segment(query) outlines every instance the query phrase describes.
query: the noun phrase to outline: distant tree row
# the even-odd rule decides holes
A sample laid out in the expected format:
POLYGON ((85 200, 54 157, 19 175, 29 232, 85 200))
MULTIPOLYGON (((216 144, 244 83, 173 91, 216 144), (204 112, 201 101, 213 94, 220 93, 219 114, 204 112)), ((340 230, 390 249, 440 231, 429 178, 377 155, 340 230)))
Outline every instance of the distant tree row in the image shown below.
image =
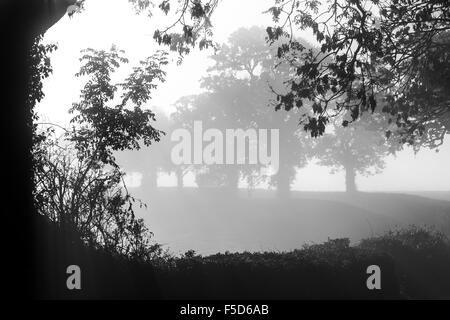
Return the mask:
MULTIPOLYGON (((167 62, 165 54, 160 52, 146 59, 120 84, 112 83, 111 74, 128 59, 115 46, 108 51, 88 49, 83 54, 79 76, 88 77, 80 99, 71 109, 73 127, 67 128, 61 140, 37 132, 32 123, 32 107, 43 97, 41 80, 52 71, 46 54, 55 48, 27 42, 25 46, 12 46, 12 53, 25 57, 24 48, 29 48, 29 71, 20 64, 12 64, 18 69, 10 73, 12 88, 17 87, 19 95, 6 95, 7 110, 12 115, 7 140, 11 167, 18 164, 23 179, 31 178, 31 162, 28 154, 34 138, 34 206, 24 207, 28 200, 15 190, 31 190, 19 179, 11 179, 15 185, 10 194, 19 214, 33 208, 60 225, 63 230, 75 230, 86 243, 135 258, 147 258, 159 249, 150 245, 151 234, 134 214, 134 201, 122 180, 125 172, 119 167, 144 173, 144 188, 156 187, 158 171, 175 172, 180 188, 186 172, 194 172, 198 186, 237 189, 240 180, 245 180, 250 189, 265 181, 276 188, 279 196, 287 197, 298 170, 312 160, 336 170, 345 170, 347 192, 357 191, 356 176, 376 173, 383 169, 385 157, 408 143, 416 148, 440 146, 450 128, 449 87, 450 6, 447 0, 420 1, 398 0, 377 1, 343 0, 276 0, 268 11, 275 23, 274 27, 242 29, 234 33, 212 58, 215 62, 201 83, 205 91, 201 94, 179 99, 175 113, 170 118, 158 117, 145 107, 156 81, 164 81, 165 75, 162 68, 167 62), (170 158, 170 132, 178 127, 190 128, 194 120, 201 120, 205 126, 213 128, 271 128, 280 130, 280 169, 275 175, 263 175, 261 165, 222 166, 174 166, 170 158), (313 46, 295 36, 295 30, 312 30, 319 45, 313 46), (135 152, 142 144, 146 146, 159 141, 146 151, 135 152), (31 77, 26 89, 21 90, 27 77, 31 77), (22 101, 16 102, 17 96, 24 96, 22 101)), ((195 47, 202 49, 213 47, 211 16, 220 1, 185 1, 163 0, 157 9, 175 20, 167 28, 155 31, 153 40, 179 54, 180 59, 195 47)), ((57 13, 47 12, 42 1, 29 8, 25 19, 32 25, 40 19, 38 29, 22 34, 32 38, 49 27, 63 14, 64 6, 75 1, 59 1, 57 13)), ((151 16, 153 2, 146 0, 130 0, 138 13, 144 12, 151 16)))
POLYGON ((356 191, 356 174, 368 175, 380 172, 384 165, 384 158, 399 149, 399 145, 387 139, 384 134, 387 123, 386 117, 381 113, 359 119, 349 128, 343 128, 339 123, 346 115, 339 116, 323 137, 313 139, 299 123, 300 111, 288 112, 284 110, 274 112, 273 107, 277 97, 274 88, 278 91, 285 90, 284 83, 292 75, 292 67, 278 58, 277 49, 280 43, 269 47, 266 43, 266 32, 263 28, 253 27, 248 29, 242 28, 232 34, 228 43, 219 48, 218 53, 212 56, 214 63, 202 81, 203 93, 181 98, 176 104, 176 111, 169 118, 163 113, 159 114, 157 124, 159 129, 167 133, 158 144, 145 151, 121 155, 120 158, 126 169, 143 173, 143 188, 155 187, 158 172, 176 173, 179 188, 183 186, 183 176, 190 171, 194 173, 199 187, 219 187, 237 190, 240 181, 245 181, 250 189, 263 182, 268 182, 270 186, 275 187, 279 196, 287 196, 296 177, 297 169, 304 167, 311 160, 317 160, 319 164, 331 167, 333 172, 343 169, 345 172, 347 192, 356 191), (263 174, 261 165, 198 165, 178 166, 171 164, 170 153, 173 144, 170 140, 171 131, 178 128, 192 129, 194 121, 202 121, 204 127, 224 130, 228 128, 251 128, 278 129, 280 134, 280 166, 277 173, 270 176, 263 174))

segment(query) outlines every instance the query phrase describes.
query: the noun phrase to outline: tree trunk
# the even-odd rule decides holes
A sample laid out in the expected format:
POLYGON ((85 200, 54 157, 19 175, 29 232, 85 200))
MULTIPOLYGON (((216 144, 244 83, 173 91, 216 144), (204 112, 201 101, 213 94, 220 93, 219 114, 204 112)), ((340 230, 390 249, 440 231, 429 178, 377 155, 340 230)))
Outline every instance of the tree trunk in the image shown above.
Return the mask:
POLYGON ((144 173, 142 185, 142 189, 144 192, 148 190, 153 190, 157 188, 158 186, 157 182, 158 178, 158 170, 154 169, 153 169, 144 173))
POLYGON ((345 174, 346 192, 348 193, 352 193, 357 191, 356 182, 356 174, 355 169, 351 166, 346 166, 345 169, 345 174))
POLYGON ((274 178, 275 178, 275 182, 277 197, 280 198, 285 199, 290 197, 291 185, 296 173, 295 167, 292 162, 291 153, 292 152, 286 143, 282 143, 290 140, 290 133, 285 127, 280 127, 279 130, 280 139, 279 154, 279 166, 278 171, 274 178))
POLYGON ((239 186, 240 176, 240 170, 238 169, 231 169, 233 170, 229 170, 226 175, 226 186, 231 190, 235 190, 236 192, 239 186))
POLYGON ((38 241, 46 241, 41 237, 46 235, 36 234, 35 221, 38 218, 34 207, 32 193, 32 159, 31 155, 32 139, 32 111, 27 104, 29 76, 28 54, 36 36, 44 32, 64 15, 65 11, 64 5, 75 2, 42 0, 38 1, 9 0, 0 2, 0 36, 2 40, 2 48, 0 55, 0 59, 3 63, 2 76, 5 81, 1 94, 2 100, 2 120, 1 127, 2 147, 5 153, 2 174, 2 180, 6 185, 6 191, 1 195, 5 197, 2 202, 6 214, 2 223, 11 234, 3 240, 5 252, 1 253, 7 260, 6 290, 11 299, 36 297, 36 279, 40 272, 37 268, 37 261, 45 270, 45 263, 35 250, 38 241))
POLYGON ((278 180, 277 191, 277 196, 280 198, 289 198, 290 196, 290 185, 289 180, 284 177, 283 176, 281 180, 278 180))
POLYGON ((177 168, 175 171, 175 173, 177 180, 177 187, 180 191, 184 186, 184 180, 183 182, 184 175, 183 170, 181 168, 177 168))
POLYGON ((288 165, 286 165, 280 164, 279 170, 275 177, 275 181, 277 196, 280 198, 289 198, 290 196, 291 184, 291 171, 288 165))
MULTIPOLYGON (((34 215, 32 193, 32 173, 31 150, 32 136, 30 110, 28 110, 26 101, 28 73, 25 61, 32 42, 26 30, 15 30, 16 34, 8 34, 6 40, 2 33, 2 52, 0 58, 3 64, 2 77, 6 82, 2 87, 2 120, 1 129, 3 156, 4 163, 2 173, 2 181, 5 186, 4 198, 2 202, 4 212, 2 224, 11 234, 3 239, 5 252, 1 253, 6 260, 5 266, 9 269, 6 274, 7 290, 11 299, 29 298, 33 295, 32 288, 33 279, 35 274, 35 261, 31 258, 34 251, 33 221, 34 215), (16 38, 24 40, 18 42, 16 38)), ((1 23, 0 29, 11 31, 11 25, 1 23)), ((21 19, 15 20, 11 19, 11 24, 21 24, 21 19)))

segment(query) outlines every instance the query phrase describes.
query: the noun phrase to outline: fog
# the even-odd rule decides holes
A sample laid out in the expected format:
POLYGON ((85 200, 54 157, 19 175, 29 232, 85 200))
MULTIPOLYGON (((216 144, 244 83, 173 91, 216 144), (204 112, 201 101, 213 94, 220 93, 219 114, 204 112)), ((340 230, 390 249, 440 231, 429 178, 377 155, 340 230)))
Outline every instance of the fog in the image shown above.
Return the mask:
MULTIPOLYGON (((117 157, 126 172, 125 182, 129 190, 149 206, 138 211, 155 235, 155 239, 176 252, 194 249, 204 254, 220 251, 281 251, 295 249, 306 243, 325 241, 329 238, 348 237, 355 242, 365 237, 378 234, 393 228, 413 224, 434 226, 448 234, 450 230, 450 142, 448 136, 441 147, 431 150, 423 148, 418 152, 409 147, 400 148, 384 145, 374 150, 365 148, 376 144, 370 139, 383 139, 361 127, 356 137, 348 136, 350 131, 340 133, 338 126, 327 133, 329 139, 315 140, 302 130, 295 113, 277 112, 263 103, 253 110, 250 106, 254 98, 269 102, 261 82, 247 90, 241 85, 237 84, 222 92, 223 84, 207 77, 214 74, 215 62, 212 50, 200 51, 195 49, 177 66, 177 54, 171 54, 165 82, 159 84, 147 107, 157 112, 155 127, 168 133, 160 142, 139 151, 118 153, 117 157), (176 141, 171 140, 171 134, 182 127, 189 131, 194 120, 203 121, 205 128, 217 128, 221 133, 228 129, 249 128, 248 124, 254 121, 259 128, 279 130, 280 168, 274 173, 268 169, 263 178, 261 163, 205 167, 201 162, 192 167, 174 167, 170 157, 176 141), (332 147, 350 142, 368 154, 370 159, 367 165, 358 158, 352 162, 352 172, 332 147), (201 86, 205 78, 209 87, 220 88, 215 91, 201 86), (193 107, 198 113, 180 112, 193 107), (170 117, 179 114, 178 123, 170 117), (387 150, 391 147, 395 149, 395 155, 387 150), (226 110, 224 116, 217 111, 226 110), (229 99, 235 93, 236 100, 229 99), (183 98, 194 97, 192 101, 183 98)), ((58 42, 58 50, 52 54, 53 75, 44 81, 45 97, 36 108, 44 122, 66 126, 71 118, 67 111, 78 98, 84 79, 73 77, 79 68, 80 50, 89 47, 108 50, 113 43, 125 51, 130 62, 116 73, 118 79, 129 72, 134 64, 159 49, 152 37, 155 28, 167 22, 136 15, 126 0, 87 1, 85 12, 72 18, 65 17, 45 34, 45 42, 58 42)), ((221 44, 228 43, 231 36, 239 32, 258 32, 271 24, 270 15, 261 13, 269 8, 273 1, 249 0, 244 1, 224 0, 213 15, 214 40, 221 44), (234 10, 238 2, 241 10, 234 10)), ((312 35, 306 32, 296 35, 314 46, 312 35)))

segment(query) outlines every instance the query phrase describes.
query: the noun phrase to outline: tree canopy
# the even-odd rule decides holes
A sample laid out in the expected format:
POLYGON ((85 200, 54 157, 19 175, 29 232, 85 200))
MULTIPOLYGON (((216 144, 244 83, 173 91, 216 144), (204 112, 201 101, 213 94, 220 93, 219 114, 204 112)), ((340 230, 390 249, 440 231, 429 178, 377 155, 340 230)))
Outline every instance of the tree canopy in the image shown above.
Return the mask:
POLYGON ((335 0, 276 0, 274 6, 268 9, 277 25, 267 28, 269 41, 274 41, 287 36, 290 42, 279 47, 278 54, 297 69, 290 81, 288 93, 278 95, 277 105, 286 109, 302 108, 304 101, 311 101, 313 114, 304 116, 305 128, 314 136, 322 134, 331 117, 346 110, 351 111, 353 122, 363 113, 378 108, 390 115, 390 121, 396 124, 402 143, 420 143, 433 147, 441 144, 445 135, 449 130, 450 101, 449 96, 449 57, 450 3, 445 0, 419 1, 399 0, 343 1, 335 0), (319 45, 316 50, 306 48, 292 37, 296 30, 312 30, 319 45))
MULTIPOLYGON (((240 178, 246 180, 250 185, 254 185, 256 180, 265 181, 276 187, 280 194, 287 194, 295 178, 296 168, 305 166, 307 158, 307 143, 302 129, 298 125, 298 120, 295 114, 280 112, 276 113, 270 107, 271 101, 276 98, 271 88, 275 87, 282 88, 282 84, 289 76, 289 66, 285 64, 275 68, 277 62, 276 47, 267 46, 265 39, 266 34, 264 28, 256 27, 241 28, 232 34, 227 43, 219 47, 216 54, 211 57, 214 63, 208 70, 209 74, 202 79, 202 86, 206 91, 200 95, 187 97, 179 100, 176 117, 182 126, 191 126, 194 120, 202 120, 205 126, 222 129, 231 128, 266 128, 279 130, 280 138, 280 169, 275 175, 264 176, 259 170, 264 169, 259 165, 234 166, 227 168, 216 166, 209 168, 204 174, 216 175, 219 183, 236 187, 240 178), (222 179, 228 177, 229 181, 222 179)), ((205 168, 198 168, 201 172, 205 168)))
POLYGON ((346 192, 353 192, 357 191, 356 177, 359 175, 367 176, 380 173, 385 166, 385 158, 390 154, 394 154, 399 147, 399 145, 386 140, 383 129, 386 125, 385 118, 382 113, 372 115, 364 114, 349 127, 342 127, 338 121, 334 121, 334 125, 330 131, 325 133, 319 138, 314 141, 313 154, 318 160, 319 165, 330 167, 332 174, 344 169, 345 175, 346 192))

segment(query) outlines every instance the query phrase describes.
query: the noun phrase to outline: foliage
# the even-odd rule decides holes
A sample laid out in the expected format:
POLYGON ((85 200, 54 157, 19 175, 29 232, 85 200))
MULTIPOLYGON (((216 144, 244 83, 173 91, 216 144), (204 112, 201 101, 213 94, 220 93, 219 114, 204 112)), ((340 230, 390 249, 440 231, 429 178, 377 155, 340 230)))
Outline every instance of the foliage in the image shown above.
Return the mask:
MULTIPOLYGON (((210 56, 214 63, 208 70, 209 74, 202 79, 202 87, 207 91, 196 96, 184 97, 177 102, 177 112, 173 118, 183 126, 188 127, 196 120, 202 120, 205 129, 210 127, 224 130, 228 128, 241 128, 245 130, 251 128, 278 129, 280 136, 280 170, 278 174, 271 177, 270 183, 278 189, 287 192, 295 177, 295 168, 306 164, 307 154, 307 144, 301 130, 298 126, 297 119, 290 114, 281 112, 275 113, 269 108, 271 101, 275 96, 271 90, 271 86, 281 87, 282 82, 288 77, 290 70, 286 64, 273 68, 277 61, 275 47, 268 47, 265 42, 265 33, 264 29, 257 27, 239 29, 230 36, 227 44, 222 45, 215 55, 210 56)), ((240 178, 246 179, 252 187, 259 182, 267 180, 262 174, 260 165, 244 165, 242 166, 210 166, 206 169, 202 167, 194 169, 199 172, 199 182, 205 182, 221 185, 236 186, 240 178), (210 175, 210 179, 203 176, 210 175)))
POLYGON ((432 230, 412 226, 406 229, 389 232, 381 236, 364 239, 358 245, 351 245, 348 238, 332 239, 320 244, 305 245, 300 249, 288 252, 264 252, 220 253, 204 257, 191 250, 182 256, 169 259, 166 275, 170 285, 184 283, 186 289, 174 296, 201 296, 206 292, 222 297, 228 293, 231 297, 286 298, 368 298, 443 298, 448 296, 450 289, 447 273, 450 266, 450 243, 445 236, 432 230), (373 263, 381 267, 382 273, 382 289, 378 295, 369 291, 365 285, 367 278, 366 268, 373 263), (240 289, 235 291, 230 288, 229 282, 240 289), (200 282, 200 279, 214 279, 220 280, 200 282), (191 286, 195 282, 198 286, 191 286), (264 283, 260 284, 262 278, 264 283))
POLYGON ((170 156, 171 148, 173 144, 170 139, 173 128, 173 123, 161 108, 154 107, 152 109, 155 114, 155 128, 165 133, 164 136, 160 136, 159 142, 154 144, 149 147, 143 147, 140 151, 132 150, 127 150, 114 153, 118 163, 126 173, 139 172, 143 175, 141 185, 142 189, 147 191, 157 187, 157 178, 159 172, 169 172, 176 171, 178 166, 173 166, 170 156))
POLYGON ((412 226, 404 229, 392 230, 379 237, 364 239, 360 244, 361 247, 371 248, 370 247, 391 251, 395 247, 401 247, 416 251, 430 256, 439 252, 443 253, 450 254, 449 247, 449 240, 446 235, 431 228, 421 228, 416 226, 412 226))
POLYGON ((367 299, 380 298, 400 298, 396 281, 392 260, 385 254, 350 246, 348 239, 331 239, 325 243, 307 246, 301 249, 288 252, 248 252, 234 253, 226 252, 203 257, 191 250, 182 256, 169 259, 165 268, 159 271, 161 278, 165 285, 165 293, 171 298, 202 298, 206 297, 221 299, 233 298, 238 299, 310 299, 363 298, 367 299), (372 264, 379 264, 384 271, 383 276, 383 291, 378 293, 366 289, 366 267, 372 264))
MULTIPOLYGON (((201 50, 216 46, 211 39, 212 35, 212 30, 211 17, 218 4, 219 0, 211 0, 207 1, 197 0, 192 1, 188 0, 162 0, 157 8, 167 16, 174 20, 169 26, 161 30, 157 29, 154 33, 153 38, 158 43, 169 47, 171 51, 178 52, 181 59, 185 54, 189 54, 192 48, 198 47, 201 50)), ((145 12, 148 16, 152 16, 155 3, 151 0, 129 0, 133 5, 137 13, 141 13, 145 12)))
POLYGON ((334 173, 342 169, 346 171, 346 183, 347 191, 356 191, 356 186, 355 179, 357 173, 366 176, 376 174, 381 172, 385 165, 385 157, 398 149, 398 145, 386 139, 383 132, 383 128, 385 123, 385 117, 380 113, 371 115, 364 114, 348 128, 341 126, 337 123, 333 128, 332 132, 326 133, 315 141, 313 151, 318 160, 319 165, 331 167, 331 172, 334 173))
MULTIPOLYGON (((27 103, 28 111, 31 115, 29 118, 31 122, 36 122, 39 118, 34 109, 35 104, 44 98, 43 85, 42 81, 53 72, 50 61, 50 54, 58 48, 55 44, 48 44, 46 45, 42 43, 42 36, 38 36, 35 40, 28 55, 29 61, 27 65, 29 66, 28 75, 29 82, 28 85, 28 92, 27 103)), ((38 125, 35 123, 30 123, 29 125, 32 129, 32 140, 33 145, 40 143, 45 138, 45 134, 41 133, 38 133, 38 125)), ((33 166, 37 165, 34 158, 33 160, 33 166)))
POLYGON ((408 228, 392 231, 377 237, 362 240, 359 246, 362 248, 372 250, 375 252, 384 252, 390 255, 393 259, 396 265, 397 273, 402 293, 406 298, 421 299, 427 299, 439 297, 448 297, 450 290, 450 280, 448 276, 448 271, 450 267, 450 242, 447 236, 430 228, 421 228, 413 226, 408 228))
MULTIPOLYGON (((167 46, 172 51, 178 52, 180 56, 180 63, 184 55, 189 54, 192 49, 197 47, 201 50, 211 48, 217 49, 217 45, 212 39, 213 36, 211 18, 219 3, 219 0, 209 0, 205 1, 201 0, 160 0, 158 4, 153 0, 128 0, 137 14, 145 14, 149 17, 152 17, 156 11, 160 12, 171 21, 166 28, 155 30, 153 37, 158 44, 167 46)), ((75 12, 83 11, 85 0, 78 0, 75 5, 79 8, 75 12)), ((70 11, 70 16, 74 13, 70 11)))
POLYGON ((48 77, 52 73, 52 69, 49 55, 58 48, 55 44, 42 44, 42 36, 38 36, 32 46, 29 55, 29 60, 28 64, 30 68, 29 73, 28 98, 28 105, 31 109, 36 103, 41 101, 44 97, 42 80, 48 77))
POLYGON ((122 57, 123 52, 113 46, 109 52, 90 49, 85 50, 81 61, 84 62, 77 76, 88 75, 89 79, 81 92, 81 102, 73 104, 70 112, 75 114, 71 121, 74 125, 70 139, 76 144, 76 148, 82 153, 87 153, 105 164, 115 165, 113 151, 128 149, 140 149, 140 139, 147 146, 154 141, 159 141, 160 132, 154 129, 149 123, 154 120, 154 113, 150 110, 141 108, 142 103, 150 99, 150 91, 156 87, 154 81, 164 81, 165 72, 160 69, 167 64, 166 53, 158 52, 140 63, 139 67, 134 68, 132 73, 122 84, 111 84, 111 74, 122 64, 128 61, 122 57), (120 87, 123 91, 120 102, 112 107, 106 105, 109 101, 113 102, 116 92, 120 87), (134 107, 130 109, 129 103, 134 107))
POLYGON ((380 108, 389 115, 401 134, 401 142, 413 143, 418 142, 432 147, 441 144, 444 136, 449 129, 449 89, 449 57, 450 3, 445 0, 421 1, 397 0, 350 1, 320 0, 276 0, 275 5, 268 10, 277 25, 267 29, 269 40, 274 41, 287 36, 291 40, 279 48, 279 56, 290 62, 296 68, 296 72, 289 82, 289 93, 278 95, 277 105, 289 110, 303 107, 303 101, 313 101, 313 115, 304 115, 305 127, 314 137, 323 133, 330 117, 345 110, 350 110, 354 122, 362 113, 380 108), (319 45, 318 50, 308 49, 292 38, 294 28, 312 31, 319 45))
POLYGON ((88 49, 83 51, 82 65, 77 76, 87 76, 86 83, 81 92, 81 102, 74 103, 70 112, 74 114, 71 129, 66 129, 62 138, 55 138, 51 134, 54 129, 47 129, 46 138, 42 140, 34 147, 35 167, 35 205, 39 213, 46 216, 60 225, 61 229, 69 234, 75 234, 91 247, 100 248, 115 254, 121 254, 136 260, 150 260, 161 253, 160 245, 151 242, 152 234, 144 224, 143 220, 135 217, 134 210, 135 200, 128 192, 122 178, 124 174, 115 160, 114 152, 120 150, 139 149, 141 144, 149 145, 154 141, 158 141, 160 132, 152 127, 154 115, 150 110, 142 110, 142 106, 150 97, 150 93, 156 86, 156 81, 163 81, 165 73, 162 68, 167 62, 165 53, 158 52, 139 64, 123 83, 113 84, 111 79, 113 72, 128 60, 123 57, 123 52, 113 46, 110 51, 88 49), (122 94, 116 103, 115 95, 120 88, 122 94))

